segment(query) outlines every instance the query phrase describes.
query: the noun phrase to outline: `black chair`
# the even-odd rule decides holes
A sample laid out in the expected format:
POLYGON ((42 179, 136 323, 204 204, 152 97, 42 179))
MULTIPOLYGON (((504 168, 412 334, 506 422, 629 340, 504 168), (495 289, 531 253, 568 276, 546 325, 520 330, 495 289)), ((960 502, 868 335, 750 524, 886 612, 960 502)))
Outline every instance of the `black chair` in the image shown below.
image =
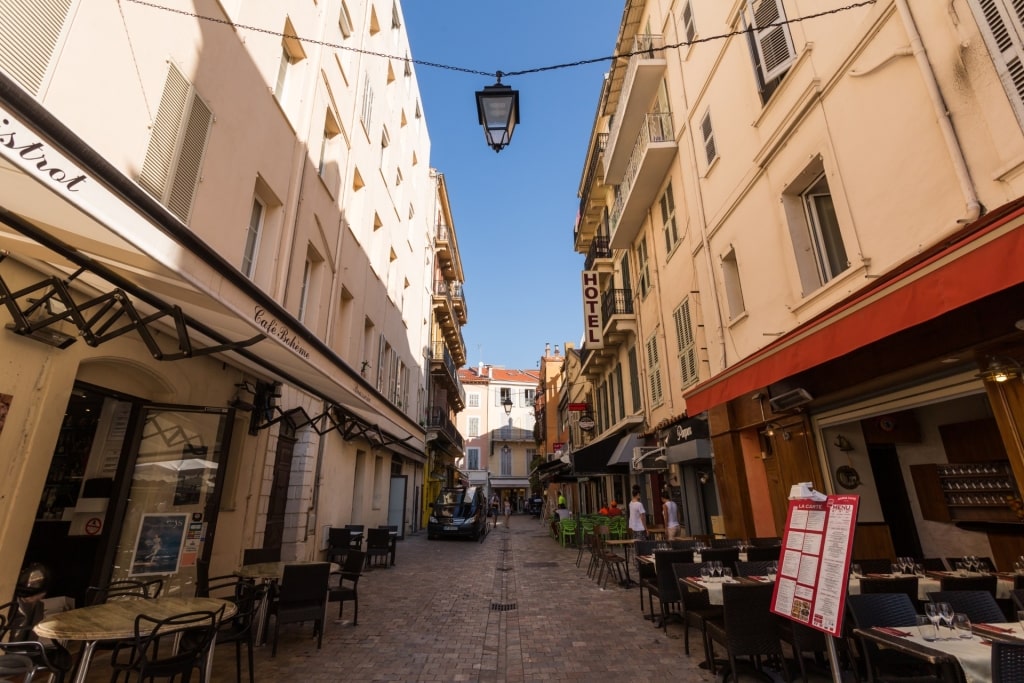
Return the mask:
MULTIPOLYGON (((656 576, 654 567, 652 564, 635 560, 637 572, 641 612, 644 608, 644 590, 651 584, 656 582, 656 576)), ((645 540, 634 543, 634 557, 653 555, 655 549, 658 545, 658 541, 645 540)))
POLYGON ((945 591, 928 592, 929 600, 934 603, 947 602, 951 605, 955 613, 965 613, 972 623, 1000 623, 1005 621, 1005 616, 992 594, 983 590, 961 590, 945 591))
MULTIPOLYGON (((605 543, 610 537, 610 530, 607 525, 596 526, 591 538, 592 548, 592 565, 595 571, 593 577, 602 587, 606 586, 608 578, 614 571, 619 582, 625 581, 626 558, 608 549, 605 543)), ((588 567, 588 576, 591 575, 588 567)))
POLYGON ((697 542, 696 539, 672 539, 669 543, 672 550, 693 550, 697 542))
POLYGON ((44 672, 51 674, 55 683, 61 683, 73 667, 73 658, 66 648, 57 643, 45 644, 38 639, 33 628, 42 620, 44 613, 42 602, 20 599, 0 606, 0 677, 15 677, 26 674, 33 676, 37 673, 44 672), (24 671, 28 662, 28 671, 24 671))
POLYGON ((366 553, 362 551, 350 550, 340 571, 332 572, 329 578, 328 602, 339 602, 338 621, 342 619, 344 601, 354 601, 354 613, 353 626, 357 625, 359 608, 357 588, 366 557, 366 553))
POLYGON ((327 560, 330 562, 336 562, 340 563, 344 562, 346 554, 351 548, 351 530, 344 528, 340 528, 330 527, 328 534, 328 541, 327 560))
POLYGON ((394 566, 395 564, 397 544, 399 528, 398 525, 379 525, 378 528, 388 530, 389 534, 390 566, 394 566))
POLYGON ((869 558, 865 559, 856 559, 852 560, 851 564, 859 564, 864 574, 888 574, 892 573, 892 561, 886 558, 869 558))
POLYGON ((770 567, 775 561, 771 560, 746 561, 748 562, 738 561, 735 565, 735 571, 737 576, 766 576, 770 567))
POLYGON ((720 561, 724 567, 734 568, 739 556, 739 549, 735 547, 728 548, 714 548, 702 550, 700 554, 702 562, 716 561, 720 561))
POLYGON ((756 547, 749 547, 746 551, 747 561, 778 561, 781 553, 781 546, 758 546, 756 547))
POLYGON ((998 578, 995 574, 989 575, 959 576, 940 576, 940 591, 985 591, 990 593, 994 598, 997 590, 998 578))
POLYGON ((919 562, 926 571, 946 571, 950 568, 947 567, 942 557, 925 557, 919 562))
POLYGON ((1010 595, 1015 610, 1024 610, 1024 589, 1012 589, 1010 595))
POLYGON ((221 623, 216 633, 215 643, 220 644, 234 644, 236 659, 236 682, 241 683, 241 649, 244 644, 247 651, 249 682, 254 683, 254 666, 253 649, 255 645, 255 627, 259 614, 259 606, 266 598, 269 587, 267 584, 257 584, 238 578, 233 585, 226 579, 221 582, 211 584, 211 590, 215 596, 226 590, 233 590, 233 595, 224 596, 236 604, 237 612, 232 618, 221 623))
POLYGON ((733 548, 738 547, 739 540, 726 538, 712 538, 710 542, 710 546, 712 549, 725 548, 733 548))
POLYGON ((232 584, 240 578, 232 574, 209 577, 209 562, 205 560, 196 560, 196 570, 195 597, 210 597, 211 584, 218 586, 225 583, 232 584))
POLYGON ((682 579, 700 576, 701 563, 684 562, 672 564, 672 570, 673 576, 679 586, 679 591, 682 608, 681 614, 684 626, 684 651, 688 656, 690 652, 689 639, 689 631, 691 627, 698 628, 701 632, 703 647, 706 659, 710 662, 709 642, 707 632, 707 623, 714 621, 721 622, 722 616, 722 606, 711 605, 707 591, 694 591, 683 585, 682 579))
POLYGON ((682 616, 682 605, 680 591, 680 586, 673 569, 673 564, 684 563, 693 563, 693 551, 683 550, 656 550, 654 554, 655 562, 655 581, 649 582, 647 587, 649 599, 652 603, 651 610, 653 615, 653 598, 657 598, 660 605, 660 625, 666 633, 669 617, 674 612, 682 616))
MULTIPOLYGON (((847 609, 854 628, 865 629, 877 626, 916 628, 918 615, 910 598, 905 593, 874 593, 874 594, 847 595, 847 609)), ((873 641, 857 637, 859 648, 870 681, 897 681, 909 683, 938 683, 942 680, 929 666, 920 660, 892 649, 881 649, 873 641)))
POLYGON ((134 599, 155 599, 161 595, 164 580, 158 578, 149 580, 125 579, 114 580, 103 586, 91 586, 86 589, 85 596, 85 605, 95 605, 105 603, 111 600, 134 599))
POLYGON ((281 562, 281 547, 275 548, 256 548, 244 549, 243 554, 243 565, 248 565, 277 562, 281 562))
POLYGON ((1024 645, 1000 640, 993 640, 991 659, 992 679, 993 683, 1018 683, 1024 679, 1024 645))
POLYGON ((890 578, 879 578, 865 577, 860 579, 860 594, 893 593, 901 593, 907 595, 915 607, 919 604, 918 592, 919 588, 919 580, 917 576, 897 576, 890 578))
POLYGON ((200 683, 206 682, 206 668, 207 656, 215 640, 217 629, 224 612, 223 605, 218 611, 197 611, 185 613, 162 619, 155 619, 144 614, 135 618, 134 639, 121 641, 115 645, 111 661, 112 676, 111 681, 115 683, 123 672, 126 681, 131 679, 133 673, 138 681, 156 678, 174 679, 180 675, 185 682, 189 680, 193 670, 198 670, 200 683), (187 632, 187 637, 183 637, 177 649, 163 647, 164 657, 160 652, 160 639, 181 631, 187 632))
POLYGON ((365 529, 365 525, 359 524, 348 524, 343 527, 353 533, 350 543, 351 547, 358 550, 362 550, 362 545, 365 529))
POLYGON ((283 575, 272 609, 275 615, 274 639, 271 656, 276 656, 279 632, 281 625, 309 621, 314 621, 314 633, 317 637, 317 649, 321 649, 327 601, 330 563, 293 564, 285 565, 283 575))
POLYGON ((370 529, 366 531, 367 537, 367 542, 365 554, 365 560, 368 566, 388 566, 391 549, 390 546, 390 532, 386 529, 370 529))
POLYGON ((827 667, 827 649, 826 634, 822 631, 810 627, 788 618, 778 617, 780 640, 788 644, 800 670, 802 681, 808 681, 807 663, 803 653, 812 653, 816 666, 820 671, 827 667))
POLYGON ((750 545, 757 547, 781 547, 781 538, 776 536, 772 537, 757 537, 749 539, 750 545))
POLYGON ((723 585, 723 623, 713 621, 706 623, 709 642, 709 657, 712 673, 715 673, 714 646, 716 642, 725 646, 732 680, 739 680, 738 658, 748 657, 754 669, 764 675, 762 657, 776 662, 784 679, 790 681, 789 671, 785 663, 775 615, 770 611, 771 602, 774 586, 768 583, 749 584, 741 583, 728 583, 723 585))

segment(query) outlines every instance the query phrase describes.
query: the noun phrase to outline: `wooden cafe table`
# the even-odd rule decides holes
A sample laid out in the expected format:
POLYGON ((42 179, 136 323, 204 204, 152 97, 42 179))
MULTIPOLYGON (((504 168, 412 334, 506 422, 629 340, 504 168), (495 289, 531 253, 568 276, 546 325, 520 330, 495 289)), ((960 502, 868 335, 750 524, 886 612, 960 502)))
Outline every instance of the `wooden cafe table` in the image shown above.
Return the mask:
MULTIPOLYGON (((237 606, 230 601, 214 598, 161 597, 154 599, 135 599, 113 600, 101 604, 74 609, 52 615, 37 625, 34 630, 38 636, 60 641, 75 641, 84 643, 72 683, 84 683, 95 647, 98 642, 134 639, 136 617, 143 614, 158 620, 189 612, 202 611, 217 611, 224 607, 223 619, 229 619, 237 613, 237 606)), ((206 664, 207 681, 212 671, 214 649, 211 645, 206 664)))

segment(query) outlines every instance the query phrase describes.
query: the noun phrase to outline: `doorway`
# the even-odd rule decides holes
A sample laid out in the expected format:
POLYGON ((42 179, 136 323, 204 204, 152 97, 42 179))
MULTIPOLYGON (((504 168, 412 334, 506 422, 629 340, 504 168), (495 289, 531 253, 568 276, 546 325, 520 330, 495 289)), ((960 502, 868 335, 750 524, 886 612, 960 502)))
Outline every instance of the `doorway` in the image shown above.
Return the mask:
POLYGON ((281 548, 283 544, 285 518, 294 452, 296 441, 294 428, 286 420, 282 422, 275 456, 273 480, 268 507, 263 543, 262 548, 281 548))
POLYGON ((894 549, 898 556, 922 557, 921 544, 906 487, 896 447, 892 444, 868 444, 868 452, 871 470, 876 485, 883 518, 888 526, 894 549))

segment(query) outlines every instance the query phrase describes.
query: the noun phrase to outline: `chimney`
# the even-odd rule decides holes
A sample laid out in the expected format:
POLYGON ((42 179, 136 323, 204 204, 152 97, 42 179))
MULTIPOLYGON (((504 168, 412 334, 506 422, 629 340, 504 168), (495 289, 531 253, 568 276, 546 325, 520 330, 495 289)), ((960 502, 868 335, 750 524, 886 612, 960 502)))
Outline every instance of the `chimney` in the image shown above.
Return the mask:
POLYGON ((554 353, 555 357, 561 356, 560 355, 560 350, 558 344, 557 346, 556 344, 554 353))
POLYGON ((550 354, 550 343, 545 343, 545 357, 549 356, 550 354))
POLYGON ((478 364, 477 376, 482 376, 483 374, 483 365, 484 365, 482 361, 481 360, 478 364))
POLYGON ((489 379, 493 379, 493 366, 488 366, 488 377, 489 379))

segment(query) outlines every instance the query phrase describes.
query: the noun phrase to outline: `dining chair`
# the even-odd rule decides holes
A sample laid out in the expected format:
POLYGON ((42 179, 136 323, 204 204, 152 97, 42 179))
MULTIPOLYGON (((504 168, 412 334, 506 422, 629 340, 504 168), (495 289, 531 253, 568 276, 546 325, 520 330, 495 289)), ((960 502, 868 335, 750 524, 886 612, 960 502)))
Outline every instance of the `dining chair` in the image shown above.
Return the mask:
POLYGON ((908 596, 915 607, 920 603, 918 598, 919 580, 917 576, 896 576, 889 578, 862 577, 859 581, 861 594, 884 593, 902 593, 908 596))
POLYGON ((582 559, 590 547, 590 539, 594 532, 595 526, 593 520, 587 516, 582 516, 578 524, 580 532, 580 538, 578 544, 578 550, 576 564, 577 567, 581 567, 582 559))
POLYGON ((998 585, 998 577, 994 574, 987 575, 961 576, 940 576, 940 591, 975 591, 979 590, 988 592, 994 597, 996 593, 998 585))
POLYGON ((920 560, 920 563, 926 571, 946 571, 952 567, 948 567, 942 557, 925 557, 920 560))
POLYGON ((703 564, 690 562, 677 562, 672 564, 672 576, 679 586, 680 600, 682 609, 681 613, 684 627, 684 653, 690 655, 689 631, 692 626, 701 632, 702 642, 706 660, 710 662, 709 645, 707 630, 707 624, 713 621, 722 622, 722 605, 711 605, 708 591, 695 591, 683 587, 682 582, 683 578, 691 578, 700 576, 700 570, 703 564))
POLYGON ((864 574, 892 574, 892 563, 890 559, 886 558, 866 558, 864 559, 852 559, 851 564, 859 564, 864 574))
POLYGON ((248 565, 277 562, 281 562, 281 547, 274 548, 252 548, 243 550, 243 565, 248 565))
POLYGON ((274 638, 271 656, 276 656, 280 627, 285 624, 314 621, 314 633, 317 637, 317 648, 321 650, 327 602, 330 563, 324 563, 286 564, 272 609, 275 616, 274 638))
POLYGON ((781 546, 754 546, 746 548, 746 553, 747 561, 779 561, 781 553, 781 546))
MULTIPOLYGON (((848 595, 846 600, 847 610, 854 628, 865 629, 878 626, 916 628, 918 615, 910 598, 904 593, 873 593, 871 594, 848 595)), ((891 649, 882 649, 871 640, 857 637, 858 651, 862 658, 869 682, 880 680, 897 682, 904 681, 919 683, 940 682, 941 678, 926 664, 918 659, 891 649)))
POLYGON ((725 646, 732 680, 739 680, 739 658, 748 657, 751 665, 759 674, 765 675, 762 658, 775 662, 784 680, 790 682, 789 671, 784 659, 775 616, 770 610, 774 586, 768 583, 727 583, 722 585, 723 593, 723 622, 709 621, 707 625, 709 663, 713 674, 717 674, 714 657, 714 646, 716 642, 725 646))
MULTIPOLYGON (((219 622, 215 637, 215 644, 235 644, 236 682, 241 683, 242 662, 241 651, 243 644, 247 650, 249 682, 254 683, 254 665, 253 650, 255 643, 255 624, 261 603, 265 599, 270 586, 264 583, 258 584, 251 581, 234 575, 211 578, 206 595, 196 597, 211 597, 223 599, 234 603, 236 610, 234 615, 219 622)), ((193 633, 188 630, 183 638, 187 646, 192 647, 193 633)))
POLYGON ((991 657, 992 683, 1018 683, 1024 679, 1024 644, 998 640, 993 640, 991 657))
POLYGON ((609 529, 605 526, 596 526, 592 541, 595 561, 596 574, 595 578, 602 588, 606 586, 608 578, 614 571, 620 583, 625 578, 623 574, 626 562, 625 557, 609 550, 605 543, 609 536, 609 529))
POLYGON ((955 613, 965 613, 972 623, 1000 623, 1005 621, 1006 617, 993 595, 985 590, 942 590, 927 593, 929 600, 934 603, 947 602, 952 606, 955 613))
POLYGON ((240 578, 233 574, 221 575, 209 577, 209 561, 205 560, 196 560, 196 570, 195 597, 209 597, 211 585, 219 586, 225 583, 232 584, 240 578))
POLYGON ((575 520, 571 518, 565 518, 560 521, 559 526, 559 540, 563 549, 566 545, 567 538, 571 544, 575 542, 577 530, 577 524, 575 520))
POLYGON ((781 538, 776 536, 770 537, 756 537, 748 539, 752 547, 781 547, 781 538))
POLYGON ((91 605, 101 604, 111 600, 134 599, 154 599, 160 596, 163 586, 163 580, 158 578, 148 580, 134 579, 120 579, 111 581, 103 586, 88 586, 85 593, 85 605, 91 605))
POLYGON ((350 542, 351 547, 357 550, 362 550, 362 543, 365 532, 365 525, 361 524, 347 524, 343 527, 353 533, 350 542))
POLYGON ((391 550, 390 543, 390 532, 386 529, 370 529, 366 531, 367 541, 365 555, 365 560, 368 566, 379 566, 387 568, 391 550))
MULTIPOLYGON (((389 533, 390 566, 394 566, 396 557, 397 542, 399 539, 399 525, 378 525, 377 529, 387 529, 389 533)), ((485 525, 485 532, 486 530, 486 523, 485 525)))
POLYGON ((350 529, 344 528, 331 527, 328 532, 328 539, 327 560, 330 562, 344 562, 346 553, 351 549, 352 542, 352 534, 350 529))
POLYGON ((767 576, 769 572, 768 570, 774 562, 774 560, 755 560, 753 561, 739 561, 735 563, 735 571, 737 576, 743 576, 747 577, 754 576, 767 576))
MULTIPOLYGON (((779 639, 788 645, 801 673, 800 681, 812 680, 808 677, 807 664, 807 658, 803 655, 810 652, 813 656, 815 666, 820 670, 827 668, 828 646, 824 632, 788 618, 778 617, 779 631, 779 639)), ((836 646, 840 645, 843 641, 837 641, 836 646)))
POLYGON ((328 602, 339 602, 338 621, 342 619, 344 601, 354 601, 354 613, 353 626, 357 625, 359 606, 357 588, 364 564, 366 553, 362 551, 350 550, 340 571, 332 572, 329 577, 328 602))
POLYGON ((716 537, 711 539, 710 546, 712 549, 725 548, 736 548, 739 541, 737 539, 723 538, 716 537))
POLYGON ((685 539, 677 539, 670 540, 669 544, 671 548, 677 550, 693 550, 697 542, 696 539, 691 538, 685 539))
POLYGON ((73 657, 63 645, 55 642, 43 643, 34 632, 34 628, 44 616, 43 610, 29 609, 29 604, 23 600, 16 600, 0 606, 0 677, 19 677, 18 669, 24 669, 27 660, 30 664, 28 681, 37 673, 44 672, 52 676, 54 683, 61 683, 73 667, 73 657))
POLYGON ((1010 597, 1012 601, 1014 611, 1024 610, 1024 589, 1013 589, 1010 593, 1010 597))
POLYGON ((723 548, 715 548, 705 549, 700 552, 700 558, 702 562, 717 561, 722 562, 723 567, 727 566, 731 569, 735 568, 735 563, 738 561, 739 549, 735 547, 727 547, 723 548))
POLYGON ((653 555, 654 551, 659 542, 649 540, 637 541, 634 543, 634 559, 637 571, 641 612, 644 608, 644 590, 649 586, 652 581, 656 581, 656 576, 653 565, 649 563, 640 561, 636 557, 653 555))
POLYGON ((656 550, 654 554, 656 579, 648 584, 649 600, 656 597, 660 606, 661 627, 667 634, 667 625, 671 614, 676 613, 682 620, 682 600, 680 592, 680 586, 674 572, 673 565, 679 563, 688 563, 693 561, 693 551, 683 550, 656 550))
POLYGON ((126 683, 134 675, 138 681, 156 678, 174 679, 180 675, 184 681, 189 680, 193 670, 198 670, 200 683, 205 683, 207 656, 216 638, 216 633, 226 607, 222 606, 217 611, 196 611, 184 613, 161 619, 156 619, 145 614, 138 615, 135 620, 133 639, 117 641, 111 659, 111 683, 116 683, 124 673, 126 683), (163 648, 163 655, 160 651, 160 638, 186 631, 188 636, 181 638, 177 648, 163 648))

